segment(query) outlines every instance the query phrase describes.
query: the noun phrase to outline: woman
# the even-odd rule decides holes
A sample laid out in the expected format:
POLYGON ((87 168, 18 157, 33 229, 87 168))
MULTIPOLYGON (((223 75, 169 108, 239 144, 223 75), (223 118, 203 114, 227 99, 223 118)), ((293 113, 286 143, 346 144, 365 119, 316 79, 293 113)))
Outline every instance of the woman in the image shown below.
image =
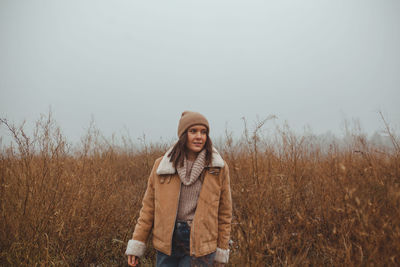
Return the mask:
POLYGON ((146 192, 143 199, 142 206, 132 239, 128 243, 126 252, 129 266, 138 266, 139 258, 144 254, 146 247, 146 242, 152 229, 153 231, 153 245, 156 250, 156 266, 210 266, 215 261, 222 265, 228 262, 230 252, 228 247, 231 229, 232 207, 229 172, 227 164, 212 145, 209 135, 209 123, 204 116, 196 112, 184 111, 178 124, 178 142, 166 152, 164 156, 156 160, 148 180, 146 192))

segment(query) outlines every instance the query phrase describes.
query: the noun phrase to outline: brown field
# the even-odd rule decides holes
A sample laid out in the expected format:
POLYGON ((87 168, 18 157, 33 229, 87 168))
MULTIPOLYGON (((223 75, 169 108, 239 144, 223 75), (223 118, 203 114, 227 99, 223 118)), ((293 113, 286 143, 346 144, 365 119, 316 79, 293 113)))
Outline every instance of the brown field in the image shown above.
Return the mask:
MULTIPOLYGON (((233 140, 228 133, 223 141, 216 144, 230 168, 233 203, 232 246, 229 266, 400 266, 400 151, 393 136, 394 148, 376 147, 361 134, 353 134, 349 142, 342 144, 334 142, 324 146, 311 137, 295 135, 288 127, 282 127, 266 137, 260 132, 263 122, 250 131, 246 129, 240 140, 233 140)), ((5 127, 13 137, 13 145, 2 145, 0 157, 0 199, 1 203, 0 238, 0 266, 126 266, 124 253, 127 242, 130 238, 138 215, 148 176, 155 159, 160 156, 170 144, 148 144, 143 140, 137 144, 128 139, 122 138, 121 144, 103 138, 96 128, 91 126, 79 145, 69 145, 50 116, 38 121, 36 131, 28 137, 21 127, 15 127, 2 120, 0 127, 5 127)), ((142 260, 143 266, 151 266, 154 262, 154 251, 150 248, 142 260)))

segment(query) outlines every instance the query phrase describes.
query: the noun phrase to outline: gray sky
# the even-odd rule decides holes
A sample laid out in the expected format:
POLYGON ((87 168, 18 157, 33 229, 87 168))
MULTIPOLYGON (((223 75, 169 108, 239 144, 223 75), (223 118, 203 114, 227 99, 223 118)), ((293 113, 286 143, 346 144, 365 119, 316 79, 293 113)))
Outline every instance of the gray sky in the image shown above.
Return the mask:
MULTIPOLYGON (((333 132, 340 133, 343 119, 358 118, 367 134, 383 128, 376 111, 382 110, 394 127, 400 127, 400 0, 371 0, 234 1, 230 0, 176 1, 108 1, 102 0, 70 1, 28 1, 0 0, 0 116, 18 123, 26 118, 28 127, 51 107, 55 118, 70 141, 77 141, 83 135, 93 115, 98 128, 106 135, 129 132, 134 139, 144 134, 151 140, 175 138, 178 120, 182 111, 193 110, 202 112, 210 120, 212 136, 222 136, 226 126, 238 134, 243 130, 241 117, 246 116, 251 125, 258 115, 261 119, 273 113, 278 116, 277 124, 286 121, 297 131, 308 124, 315 133, 333 132)), ((4 129, 0 129, 1 136, 6 135, 4 129)))

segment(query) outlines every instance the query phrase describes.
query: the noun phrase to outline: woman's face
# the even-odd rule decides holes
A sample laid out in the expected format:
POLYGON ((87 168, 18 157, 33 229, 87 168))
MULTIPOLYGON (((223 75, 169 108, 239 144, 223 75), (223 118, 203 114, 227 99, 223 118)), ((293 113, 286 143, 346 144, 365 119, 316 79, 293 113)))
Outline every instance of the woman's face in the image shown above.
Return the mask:
POLYGON ((189 127, 187 131, 187 139, 186 146, 189 151, 190 152, 199 153, 204 147, 207 140, 207 129, 205 126, 201 125, 194 125, 190 127, 189 127))

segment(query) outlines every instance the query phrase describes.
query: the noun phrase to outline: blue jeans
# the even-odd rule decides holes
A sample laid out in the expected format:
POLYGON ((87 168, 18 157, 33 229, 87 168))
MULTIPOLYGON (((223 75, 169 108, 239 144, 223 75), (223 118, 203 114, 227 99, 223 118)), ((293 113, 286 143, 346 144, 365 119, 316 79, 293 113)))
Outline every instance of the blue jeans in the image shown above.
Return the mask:
POLYGON ((194 266, 199 267, 212 266, 215 256, 215 252, 201 257, 194 257, 190 256, 190 226, 185 222, 177 222, 174 230, 172 244, 172 248, 171 257, 157 250, 156 257, 156 267, 190 267, 194 266))

